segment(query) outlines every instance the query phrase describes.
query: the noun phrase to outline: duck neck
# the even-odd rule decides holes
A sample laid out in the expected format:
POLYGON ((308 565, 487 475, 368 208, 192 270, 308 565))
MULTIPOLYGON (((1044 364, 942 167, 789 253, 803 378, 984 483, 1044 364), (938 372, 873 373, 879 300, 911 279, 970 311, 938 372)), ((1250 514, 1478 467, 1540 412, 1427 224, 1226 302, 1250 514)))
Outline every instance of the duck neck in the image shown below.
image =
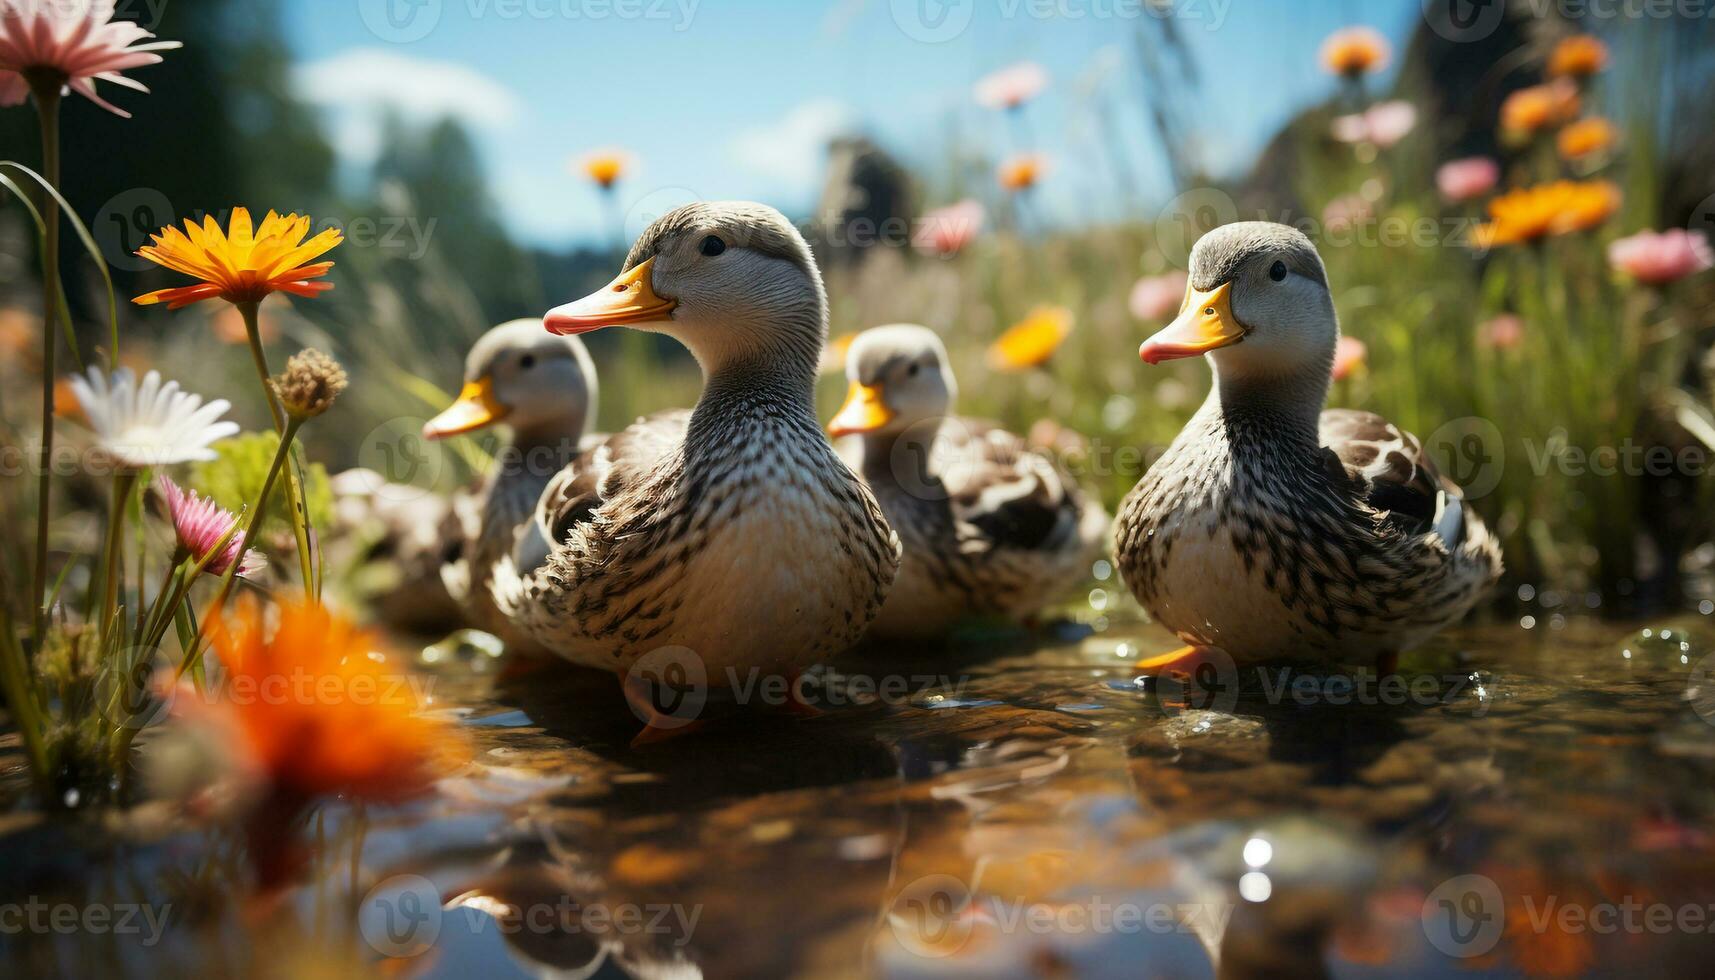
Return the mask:
POLYGON ((862 435, 862 473, 871 486, 880 485, 926 484, 935 479, 930 470, 932 451, 940 427, 919 423, 904 428, 862 435))
POLYGON ((1214 367, 1214 385, 1202 411, 1216 415, 1230 436, 1255 435, 1265 447, 1315 450, 1319 444, 1319 418, 1327 396, 1329 381, 1327 371, 1303 371, 1261 375, 1249 372, 1223 371, 1217 363, 1214 367))
POLYGON ((584 413, 579 412, 548 422, 542 422, 514 428, 511 441, 498 453, 494 483, 507 483, 525 485, 543 485, 571 461, 578 451, 585 423, 584 413))

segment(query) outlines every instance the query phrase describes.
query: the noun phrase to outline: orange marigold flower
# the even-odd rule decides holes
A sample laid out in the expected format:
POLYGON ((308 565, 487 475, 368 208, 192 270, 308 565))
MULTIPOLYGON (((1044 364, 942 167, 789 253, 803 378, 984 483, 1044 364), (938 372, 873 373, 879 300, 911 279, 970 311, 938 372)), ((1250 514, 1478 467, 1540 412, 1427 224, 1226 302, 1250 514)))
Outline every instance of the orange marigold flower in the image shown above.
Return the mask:
POLYGON ((1608 62, 1608 50, 1605 44, 1592 35, 1576 35, 1564 39, 1557 44, 1550 56, 1547 68, 1549 74, 1553 76, 1587 77, 1604 69, 1608 62))
POLYGON ((1600 117, 1592 117, 1571 123, 1558 134, 1557 144, 1560 155, 1567 160, 1575 160, 1611 149, 1618 141, 1618 131, 1609 121, 1600 117))
POLYGON ((153 244, 140 248, 136 254, 159 265, 201 280, 196 285, 163 289, 134 298, 139 306, 166 302, 171 310, 206 299, 219 298, 235 303, 258 302, 276 290, 310 298, 333 287, 332 283, 317 281, 333 267, 332 261, 307 264, 343 242, 341 232, 330 228, 305 241, 311 222, 309 217, 292 214, 282 217, 271 210, 257 229, 246 208, 233 208, 228 230, 224 234, 213 216, 205 216, 201 223, 186 218, 183 232, 170 225, 152 237, 153 244))
POLYGON ((1025 318, 1005 331, 988 349, 987 359, 992 369, 1004 371, 1019 371, 1044 364, 1060 346, 1072 330, 1074 319, 1071 310, 1060 306, 1039 306, 1031 311, 1025 318))
POLYGON ((622 150, 615 148, 603 148, 586 153, 576 161, 577 169, 604 190, 611 189, 624 175, 629 166, 629 155, 622 150))
POLYGON ((212 624, 213 647, 227 671, 219 697, 242 763, 280 798, 306 801, 335 794, 385 802, 408 798, 428 788, 452 744, 442 725, 416 713, 421 707, 402 665, 386 663, 372 636, 314 604, 284 605, 271 637, 260 604, 246 602, 231 621, 212 624))
POLYGON ((1621 198, 1618 186, 1608 181, 1575 182, 1562 180, 1549 184, 1515 190, 1492 200, 1489 206, 1491 221, 1477 228, 1473 235, 1474 245, 1483 249, 1538 240, 1546 236, 1589 230, 1601 224, 1618 209, 1621 198))
POLYGON ((1354 78, 1384 67, 1390 55, 1390 45, 1379 32, 1370 27, 1351 27, 1335 32, 1324 41, 1320 53, 1321 61, 1330 72, 1349 78, 1354 78))
POLYGON ((1563 79, 1550 83, 1518 89, 1506 97, 1502 105, 1500 114, 1502 130, 1517 136, 1529 136, 1545 129, 1565 123, 1576 117, 1582 105, 1576 87, 1563 79))
POLYGON ((1003 189, 1015 192, 1031 189, 1045 175, 1047 168, 1046 160, 1038 154, 1024 153, 1007 159, 1000 164, 997 173, 997 178, 1003 189))

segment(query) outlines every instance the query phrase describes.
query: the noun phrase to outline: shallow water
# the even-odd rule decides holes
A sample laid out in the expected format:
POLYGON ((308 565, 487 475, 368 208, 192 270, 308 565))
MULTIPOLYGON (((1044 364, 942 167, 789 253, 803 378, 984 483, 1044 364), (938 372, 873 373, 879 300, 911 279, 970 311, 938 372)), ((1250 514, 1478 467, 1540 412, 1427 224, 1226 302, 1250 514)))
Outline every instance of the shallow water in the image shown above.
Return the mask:
POLYGON ((551 670, 503 680, 498 661, 470 648, 423 657, 437 703, 472 739, 475 761, 420 803, 365 812, 330 804, 302 831, 310 850, 301 885, 265 898, 248 893, 249 869, 236 836, 192 830, 164 804, 144 805, 119 818, 48 821, 20 810, 0 820, 0 902, 111 912, 111 924, 9 928, 0 910, 0 948, 15 971, 320 975, 815 976, 1245 976, 1271 974, 1564 975, 1591 972, 1706 976, 1715 940, 1715 704, 1705 616, 1632 627, 1578 619, 1458 631, 1404 662, 1405 686, 1351 688, 1343 677, 1286 668, 1186 685, 1138 683, 1135 660, 1173 645, 1159 630, 1131 623, 1059 628, 1044 637, 971 636, 946 649, 852 656, 830 690, 859 694, 893 676, 908 692, 834 707, 818 717, 750 712, 642 751, 627 747, 638 726, 610 680, 551 670))

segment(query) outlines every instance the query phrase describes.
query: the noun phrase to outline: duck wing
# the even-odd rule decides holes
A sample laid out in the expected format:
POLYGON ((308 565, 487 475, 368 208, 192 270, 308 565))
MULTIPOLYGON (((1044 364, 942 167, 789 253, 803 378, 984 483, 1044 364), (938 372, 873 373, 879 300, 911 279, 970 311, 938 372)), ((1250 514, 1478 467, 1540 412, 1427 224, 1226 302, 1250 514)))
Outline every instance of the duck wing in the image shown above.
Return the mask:
MULTIPOLYGON (((536 544, 559 545, 580 526, 590 523, 596 510, 605 502, 625 493, 655 470, 662 458, 682 445, 691 414, 683 409, 661 412, 640 419, 632 425, 598 443, 588 446, 547 485, 537 505, 537 528, 543 539, 536 544)), ((538 555, 518 554, 520 571, 528 572, 547 556, 545 551, 538 555)))
POLYGON ((1464 513, 1462 495, 1458 486, 1442 476, 1417 437, 1371 412, 1347 409, 1328 409, 1320 415, 1319 436, 1331 478, 1348 483, 1378 515, 1378 520, 1404 533, 1418 534, 1436 530, 1449 548, 1456 548, 1464 537, 1464 513))
POLYGON ((961 549, 992 548, 1028 551, 1059 549, 1078 529, 1083 503, 1082 493, 1070 476, 1042 454, 1030 450, 1024 439, 989 423, 957 418, 942 431, 937 449, 937 471, 945 485, 954 514, 963 528, 961 549))

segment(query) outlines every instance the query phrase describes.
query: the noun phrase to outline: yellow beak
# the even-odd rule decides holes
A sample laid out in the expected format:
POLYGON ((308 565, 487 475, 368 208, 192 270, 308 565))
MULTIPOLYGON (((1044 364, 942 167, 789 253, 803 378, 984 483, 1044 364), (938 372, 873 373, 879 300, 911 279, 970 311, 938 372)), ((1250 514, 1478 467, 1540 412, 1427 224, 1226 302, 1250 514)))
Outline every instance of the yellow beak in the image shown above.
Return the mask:
POLYGON ((676 301, 663 299, 654 293, 651 282, 651 275, 655 257, 651 258, 621 274, 601 290, 573 302, 553 309, 544 318, 544 325, 549 332, 560 335, 579 334, 610 326, 656 321, 664 318, 677 306, 676 301))
POLYGON ((897 415, 884 404, 881 387, 862 384, 854 381, 850 385, 846 400, 839 411, 828 425, 828 433, 835 437, 876 431, 893 420, 897 415))
POLYGON ((1241 341, 1247 333, 1233 315, 1230 304, 1231 282, 1226 282, 1209 291, 1200 293, 1189 288, 1180 313, 1173 322, 1150 338, 1140 347, 1139 356, 1150 364, 1203 354, 1241 341))
POLYGON ((424 426, 423 435, 425 439, 436 440, 478 430, 503 420, 511 409, 494 398, 492 379, 486 377, 467 383, 454 403, 424 426))

